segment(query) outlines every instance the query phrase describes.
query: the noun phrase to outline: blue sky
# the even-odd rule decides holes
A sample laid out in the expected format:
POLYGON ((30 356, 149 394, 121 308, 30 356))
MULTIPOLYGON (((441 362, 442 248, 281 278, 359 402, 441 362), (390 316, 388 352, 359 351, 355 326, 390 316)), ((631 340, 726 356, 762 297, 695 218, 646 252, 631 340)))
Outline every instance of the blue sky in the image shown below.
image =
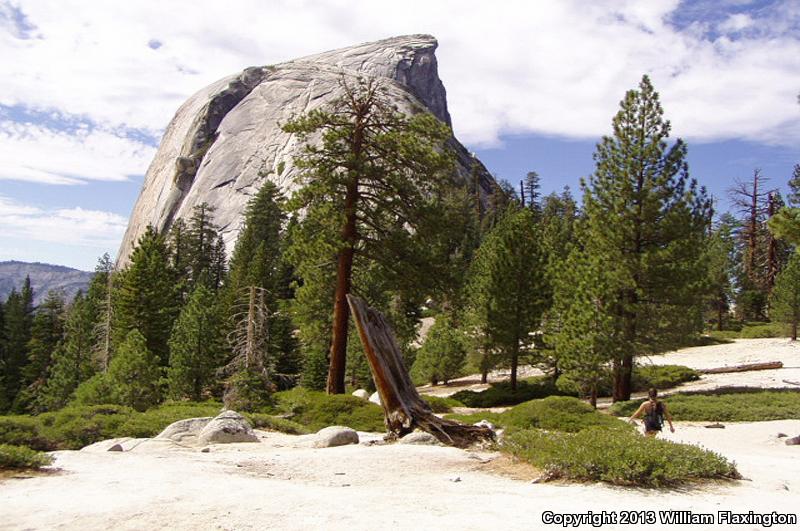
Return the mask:
POLYGON ((516 183, 530 169, 540 173, 545 193, 568 185, 577 192, 579 178, 593 172, 592 155, 597 139, 610 132, 610 122, 624 93, 647 72, 659 92, 674 134, 688 141, 690 172, 727 206, 726 190, 736 178, 745 178, 759 167, 775 186, 784 186, 800 153, 800 0, 598 0, 590 3, 580 0, 505 1, 502 8, 477 0, 422 1, 254 0, 171 2, 148 0, 126 3, 77 0, 0 0, 0 56, 5 59, 0 88, 0 258, 50 262, 89 270, 103 251, 114 255, 162 132, 179 105, 197 89, 247 66, 269 64, 333 48, 409 33, 431 33, 439 39, 439 73, 445 84, 455 133, 497 176, 516 183))

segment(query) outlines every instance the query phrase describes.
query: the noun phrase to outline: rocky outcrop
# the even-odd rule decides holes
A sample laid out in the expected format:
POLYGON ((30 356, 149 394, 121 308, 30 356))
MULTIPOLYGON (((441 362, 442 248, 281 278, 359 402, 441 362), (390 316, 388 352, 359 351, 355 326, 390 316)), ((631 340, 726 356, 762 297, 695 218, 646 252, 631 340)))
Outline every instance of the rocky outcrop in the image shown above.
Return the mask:
POLYGON ((209 417, 193 418, 176 421, 165 428, 161 433, 156 436, 155 440, 168 440, 186 446, 248 442, 259 442, 258 437, 246 419, 240 414, 234 411, 225 410, 215 417, 209 417))
POLYGON ((325 448, 341 446, 359 443, 359 437, 357 432, 349 427, 339 426, 331 426, 322 429, 313 436, 313 447, 318 448, 325 448))
MULTIPOLYGON (((215 220, 221 227, 228 252, 232 252, 246 204, 267 178, 286 190, 292 190, 296 170, 292 160, 302 145, 280 127, 292 117, 326 105, 338 97, 340 76, 371 76, 383 79, 394 104, 404 113, 425 108, 450 126, 445 89, 438 75, 435 38, 427 35, 411 35, 340 49, 270 66, 249 68, 238 74, 222 79, 191 96, 178 110, 165 132, 155 157, 148 170, 119 252, 118 265, 126 264, 133 246, 149 223, 161 231, 168 230, 175 219, 189 217, 194 206, 204 202, 216 208, 215 220)), ((488 173, 456 139, 450 141, 456 153, 457 171, 465 180, 469 179, 475 165, 483 193, 491 192, 493 180, 488 173)))

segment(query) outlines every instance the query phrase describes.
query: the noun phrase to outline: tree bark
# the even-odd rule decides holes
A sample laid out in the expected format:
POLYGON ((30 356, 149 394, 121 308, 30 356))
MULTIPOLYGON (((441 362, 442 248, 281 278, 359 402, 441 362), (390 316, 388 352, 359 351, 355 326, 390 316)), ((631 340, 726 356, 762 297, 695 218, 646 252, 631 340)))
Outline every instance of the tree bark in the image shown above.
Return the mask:
POLYGON ((327 380, 327 394, 341 394, 345 392, 346 355, 349 323, 349 308, 347 302, 347 296, 351 291, 353 261, 356 236, 356 205, 358 193, 358 181, 354 178, 348 183, 345 201, 345 208, 346 222, 341 235, 346 246, 340 251, 337 261, 337 274, 330 360, 329 370, 327 380))
POLYGON ((466 425, 437 417, 420 397, 404 365, 402 355, 392 331, 382 314, 371 308, 362 299, 349 295, 347 297, 384 411, 386 425, 389 432, 388 439, 397 439, 419 428, 433 435, 444 444, 463 448, 475 443, 494 440, 494 433, 490 428, 466 425))

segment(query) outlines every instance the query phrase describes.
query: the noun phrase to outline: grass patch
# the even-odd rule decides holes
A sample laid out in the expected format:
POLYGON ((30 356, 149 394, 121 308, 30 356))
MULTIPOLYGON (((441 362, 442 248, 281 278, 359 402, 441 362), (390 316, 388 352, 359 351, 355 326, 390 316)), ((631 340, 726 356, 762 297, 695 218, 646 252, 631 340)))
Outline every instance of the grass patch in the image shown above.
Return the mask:
MULTIPOLYGON (((745 422, 790 419, 800 418, 800 393, 793 389, 773 390, 747 389, 738 388, 713 392, 694 392, 671 395, 663 399, 674 419, 685 421, 714 421, 745 422)), ((615 403, 609 410, 613 416, 630 416, 644 400, 633 400, 615 403)))
POLYGON ((299 435, 306 434, 310 432, 306 427, 293 421, 283 418, 263 413, 245 413, 244 415, 250 422, 252 426, 256 429, 281 432, 293 435, 299 435))
POLYGON ((312 391, 299 387, 288 391, 284 391, 273 394, 275 405, 269 412, 279 414, 310 431, 317 431, 325 427, 335 425, 343 425, 360 431, 385 432, 383 409, 375 404, 350 395, 328 395, 324 392, 312 391))
POLYGON ((561 478, 582 481, 601 481, 623 486, 656 487, 673 486, 702 479, 741 478, 735 465, 719 454, 694 446, 640 436, 630 430, 611 430, 595 427, 573 433, 551 432, 535 429, 515 430, 507 435, 503 443, 503 449, 515 456, 545 470, 552 479, 561 478))
POLYGON ((484 419, 504 428, 526 429, 535 428, 575 433, 586 429, 599 427, 614 430, 633 431, 632 427, 626 423, 614 417, 598 412, 587 403, 572 397, 550 397, 543 399, 533 400, 516 406, 502 413, 483 412, 466 415, 449 415, 448 417, 471 425, 484 419))
POLYGON ((45 453, 33 450, 27 447, 23 446, 4 444, 0 444, 0 470, 7 469, 36 469, 53 464, 53 457, 45 453))
POLYGON ((450 413, 454 407, 464 407, 463 403, 451 397, 443 397, 428 395, 421 395, 421 397, 431 408, 434 413, 450 413))

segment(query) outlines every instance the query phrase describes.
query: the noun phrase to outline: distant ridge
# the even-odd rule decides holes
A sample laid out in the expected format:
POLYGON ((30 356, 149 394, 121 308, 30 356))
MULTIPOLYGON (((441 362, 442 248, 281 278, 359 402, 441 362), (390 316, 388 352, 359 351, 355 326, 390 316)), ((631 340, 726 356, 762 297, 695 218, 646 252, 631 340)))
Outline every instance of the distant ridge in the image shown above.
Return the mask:
POLYGON ((30 276, 32 286, 34 290, 34 305, 40 304, 46 297, 49 291, 57 289, 63 290, 69 302, 79 290, 86 290, 94 273, 78 270, 64 266, 35 262, 31 263, 19 261, 0 261, 0 301, 5 301, 13 288, 20 289, 26 276, 30 276))

